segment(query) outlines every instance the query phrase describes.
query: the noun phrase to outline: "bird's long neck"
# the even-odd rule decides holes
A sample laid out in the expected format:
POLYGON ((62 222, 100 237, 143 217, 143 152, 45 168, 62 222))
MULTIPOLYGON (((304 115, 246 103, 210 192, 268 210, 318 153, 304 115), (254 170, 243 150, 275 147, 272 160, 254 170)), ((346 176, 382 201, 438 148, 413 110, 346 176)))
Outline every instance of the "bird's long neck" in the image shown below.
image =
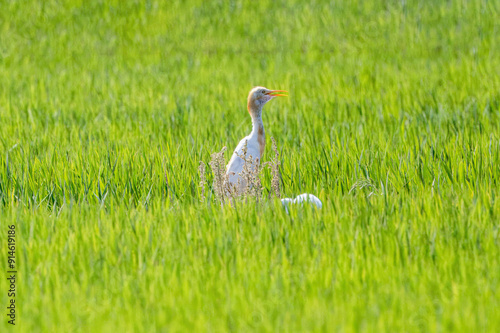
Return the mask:
POLYGON ((251 136, 255 136, 254 135, 258 137, 261 136, 265 139, 264 125, 261 117, 260 116, 258 117, 252 117, 252 129, 251 136))
POLYGON ((264 152, 265 146, 265 136, 264 125, 262 119, 262 107, 257 107, 254 109, 250 109, 249 107, 250 114, 252 118, 252 127, 253 125, 252 131, 250 135, 251 138, 257 138, 258 144, 259 142, 260 157, 261 159, 264 152))

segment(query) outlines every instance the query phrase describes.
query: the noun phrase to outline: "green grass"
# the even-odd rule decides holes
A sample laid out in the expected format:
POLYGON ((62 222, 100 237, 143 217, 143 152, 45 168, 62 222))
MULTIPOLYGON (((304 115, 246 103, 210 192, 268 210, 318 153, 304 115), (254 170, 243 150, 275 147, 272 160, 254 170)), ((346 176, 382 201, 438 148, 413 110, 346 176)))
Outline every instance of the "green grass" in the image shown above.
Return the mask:
MULTIPOLYGON (((0 1, 0 199, 1 267, 7 265, 6 225, 17 225, 17 331, 26 332, 326 331, 495 332, 500 322, 500 1, 167 1, 48 1, 0 1), (313 192, 324 202, 323 210, 293 210, 287 216, 277 199, 221 208, 210 193, 202 203, 197 170, 199 161, 209 162, 211 153, 227 146, 230 152, 250 129, 245 97, 253 85, 290 90, 290 98, 271 101, 265 108, 263 117, 268 137, 264 161, 273 158, 269 136, 275 137, 281 153, 282 192, 287 196, 313 192)), ((0 306, 7 307, 7 279, 0 281, 0 306)), ((263 178, 265 196, 271 190, 269 170, 263 178)), ((11 329, 3 312, 0 331, 11 329)))

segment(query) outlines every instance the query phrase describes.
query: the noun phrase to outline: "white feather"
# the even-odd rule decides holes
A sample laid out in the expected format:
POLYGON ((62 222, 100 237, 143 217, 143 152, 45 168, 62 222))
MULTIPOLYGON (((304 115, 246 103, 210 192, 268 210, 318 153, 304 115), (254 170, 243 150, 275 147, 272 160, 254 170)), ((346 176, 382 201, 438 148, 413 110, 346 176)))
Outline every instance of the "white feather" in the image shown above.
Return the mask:
POLYGON ((226 172, 229 178, 229 182, 235 186, 237 191, 240 192, 246 187, 246 182, 240 177, 240 173, 243 171, 244 161, 240 156, 244 156, 243 149, 246 141, 247 147, 247 152, 246 154, 247 158, 253 157, 252 158, 257 165, 260 161, 259 160, 260 154, 259 145, 256 139, 255 139, 250 135, 241 140, 237 146, 227 166, 226 172))
POLYGON ((320 199, 314 195, 306 193, 305 193, 298 195, 295 199, 287 198, 282 199, 281 201, 287 213, 288 213, 288 206, 293 205, 299 204, 308 203, 315 205, 318 209, 322 209, 322 203, 320 199))

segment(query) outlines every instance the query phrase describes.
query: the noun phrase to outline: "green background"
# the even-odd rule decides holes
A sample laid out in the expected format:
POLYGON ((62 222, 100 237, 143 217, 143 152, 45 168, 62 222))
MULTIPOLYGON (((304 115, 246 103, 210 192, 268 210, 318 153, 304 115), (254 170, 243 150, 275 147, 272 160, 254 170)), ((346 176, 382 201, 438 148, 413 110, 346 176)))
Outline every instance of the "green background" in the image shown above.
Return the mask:
MULTIPOLYGON (((7 225, 17 225, 17 331, 49 332, 304 331, 354 331, 492 332, 500 327, 500 187, 500 1, 53 1, 0 1, 0 200, 1 266, 7 265, 7 225), (268 137, 264 162, 273 158, 269 136, 275 137, 281 154, 282 194, 289 197, 305 192, 316 194, 323 202, 323 210, 293 209, 288 216, 270 193, 269 169, 263 175, 265 201, 220 208, 211 191, 211 173, 208 177, 207 200, 202 202, 197 169, 200 161, 210 162, 210 154, 227 145, 229 153, 252 128, 246 108, 246 94, 255 85, 288 90, 290 96, 267 103, 263 116, 268 137)), ((0 279, 0 304, 7 306, 7 279, 0 279)), ((0 330, 9 330, 5 309, 0 330)))

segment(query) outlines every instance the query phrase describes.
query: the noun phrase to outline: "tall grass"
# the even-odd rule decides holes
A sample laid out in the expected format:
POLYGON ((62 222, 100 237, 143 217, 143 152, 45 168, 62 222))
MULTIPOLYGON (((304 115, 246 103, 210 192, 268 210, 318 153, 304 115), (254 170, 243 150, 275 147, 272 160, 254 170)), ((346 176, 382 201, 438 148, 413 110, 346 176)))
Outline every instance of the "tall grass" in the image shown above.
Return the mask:
MULTIPOLYGON (((500 184, 500 3, 496 1, 291 1, 240 1, 2 1, 0 5, 0 229, 15 223, 18 229, 18 329, 23 332, 126 331, 495 331, 500 324, 499 258, 500 184), (283 210, 273 193, 272 171, 266 168, 261 179, 266 201, 222 207, 215 202, 212 173, 208 172, 203 195, 198 171, 200 160, 207 166, 212 153, 227 145, 229 153, 250 130, 250 119, 245 109, 245 97, 253 85, 289 90, 291 97, 266 104, 263 117, 268 137, 273 136, 279 149, 280 190, 287 198, 308 191, 323 200, 323 209, 283 210)), ((6 304, 7 281, 0 278, 1 304, 6 304)), ((263 163, 275 156, 269 138, 263 163)), ((0 262, 7 263, 7 251, 0 251, 0 262)), ((8 328, 5 318, 0 325, 2 332, 8 328)))

